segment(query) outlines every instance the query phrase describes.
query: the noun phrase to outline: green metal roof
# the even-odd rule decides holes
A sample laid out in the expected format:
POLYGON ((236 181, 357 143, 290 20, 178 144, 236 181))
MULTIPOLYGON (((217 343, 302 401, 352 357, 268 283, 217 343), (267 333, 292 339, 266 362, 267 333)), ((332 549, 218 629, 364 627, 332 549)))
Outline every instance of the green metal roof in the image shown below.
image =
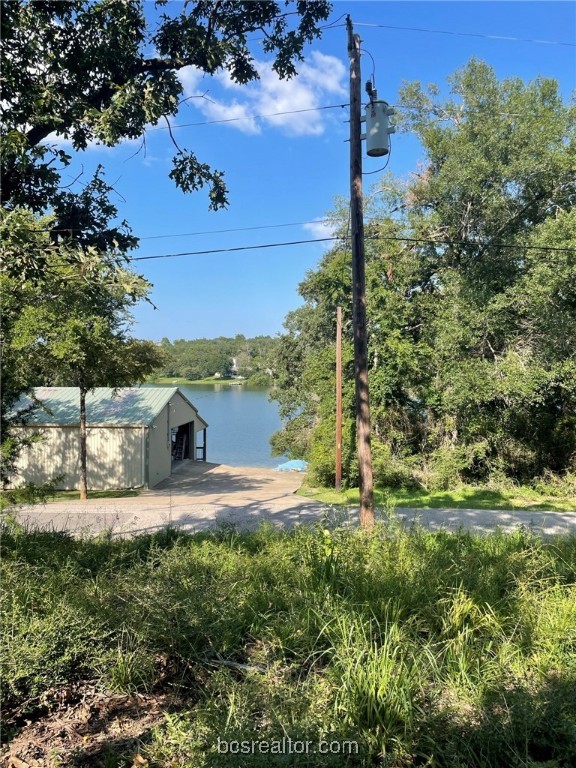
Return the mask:
MULTIPOLYGON (((88 425, 114 425, 149 426, 171 398, 178 394, 196 410, 190 402, 177 387, 141 387, 117 389, 115 397, 111 388, 98 388, 88 393, 86 399, 87 419, 88 425)), ((33 425, 79 425, 80 396, 78 387, 39 387, 34 390, 35 398, 41 402, 46 410, 38 408, 26 418, 26 423, 33 425)), ((23 398, 13 410, 18 411, 32 404, 31 398, 23 398)))

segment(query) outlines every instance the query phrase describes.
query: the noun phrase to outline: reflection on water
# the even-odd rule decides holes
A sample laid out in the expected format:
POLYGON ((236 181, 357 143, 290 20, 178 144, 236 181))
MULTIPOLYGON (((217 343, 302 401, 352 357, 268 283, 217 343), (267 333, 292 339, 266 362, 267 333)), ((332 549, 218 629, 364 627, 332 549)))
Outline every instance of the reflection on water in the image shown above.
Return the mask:
POLYGON ((209 424, 207 432, 207 461, 237 466, 275 467, 284 461, 286 457, 272 457, 269 442, 270 436, 281 427, 277 404, 269 400, 269 391, 261 388, 249 388, 245 386, 217 383, 197 385, 178 385, 183 394, 197 407, 199 413, 209 424))

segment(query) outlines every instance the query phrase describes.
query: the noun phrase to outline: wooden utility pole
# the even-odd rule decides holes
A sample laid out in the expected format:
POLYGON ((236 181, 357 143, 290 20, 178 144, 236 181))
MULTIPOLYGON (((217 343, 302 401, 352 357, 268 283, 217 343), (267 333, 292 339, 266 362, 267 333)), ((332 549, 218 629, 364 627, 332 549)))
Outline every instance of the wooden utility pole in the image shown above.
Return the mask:
POLYGON ((370 427, 370 411, 367 360, 366 302, 363 209, 362 192, 361 101, 360 42, 359 36, 354 34, 351 19, 347 16, 348 50, 350 62, 350 162, 352 271, 353 293, 353 326, 355 369, 357 443, 360 483, 360 523, 363 528, 371 528, 374 524, 373 482, 370 427))
POLYGON ((335 476, 335 486, 336 490, 341 490, 342 466, 342 308, 338 305, 337 310, 336 356, 336 453, 335 476))

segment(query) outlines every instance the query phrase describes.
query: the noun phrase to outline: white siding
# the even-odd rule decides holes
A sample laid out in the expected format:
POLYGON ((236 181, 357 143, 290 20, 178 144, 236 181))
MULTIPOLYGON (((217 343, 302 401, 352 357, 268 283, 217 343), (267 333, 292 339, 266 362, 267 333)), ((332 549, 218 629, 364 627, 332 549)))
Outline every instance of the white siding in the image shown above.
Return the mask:
POLYGON ((161 412, 155 419, 150 429, 149 440, 148 471, 148 484, 151 489, 153 487, 171 474, 171 426, 168 422, 167 406, 165 406, 161 412))
MULTIPOLYGON (((116 428, 102 427, 87 427, 87 455, 88 489, 97 490, 137 487, 146 483, 143 474, 144 464, 145 428, 137 426, 116 428)), ((25 434, 43 434, 45 439, 22 451, 18 464, 19 475, 14 480, 15 486, 25 481, 38 483, 50 480, 59 475, 65 475, 58 487, 62 489, 77 489, 79 485, 79 427, 48 427, 38 428, 28 427, 25 434)))
MULTIPOLYGON (((173 427, 193 421, 193 420, 197 422, 197 412, 189 406, 187 402, 178 394, 170 400, 170 420, 173 427)), ((199 425, 196 423, 196 430, 199 425)))

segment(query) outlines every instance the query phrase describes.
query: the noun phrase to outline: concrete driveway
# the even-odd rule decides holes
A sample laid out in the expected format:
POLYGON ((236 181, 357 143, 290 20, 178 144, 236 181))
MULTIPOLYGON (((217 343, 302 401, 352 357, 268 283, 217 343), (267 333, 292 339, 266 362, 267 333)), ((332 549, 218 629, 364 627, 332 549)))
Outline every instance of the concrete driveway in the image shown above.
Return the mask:
MULTIPOLYGON (((232 523, 241 527, 254 527, 266 520, 283 527, 322 521, 357 523, 355 509, 335 509, 322 503, 295 495, 303 479, 303 474, 248 467, 236 467, 200 462, 183 462, 169 479, 135 497, 101 500, 54 502, 24 508, 18 512, 18 520, 28 526, 93 535, 106 529, 118 535, 132 535, 155 532, 169 524, 190 532, 203 530, 220 523, 232 523)), ((461 527, 486 534, 499 526, 502 530, 512 530, 520 526, 531 527, 544 535, 576 533, 576 512, 522 512, 468 509, 416 509, 400 508, 396 516, 406 524, 418 523, 431 529, 455 530, 461 527)))
POLYGON ((26 507, 19 511, 17 519, 24 524, 44 529, 67 530, 75 534, 94 534, 107 529, 117 534, 153 533, 169 524, 191 532, 205 529, 219 523, 232 523, 246 527, 255 526, 267 519, 275 524, 291 526, 297 523, 309 523, 320 519, 329 510, 325 505, 295 495, 302 482, 303 474, 250 467, 234 467, 204 462, 184 462, 175 470, 170 478, 134 497, 111 499, 90 499, 86 501, 58 501, 26 507))

